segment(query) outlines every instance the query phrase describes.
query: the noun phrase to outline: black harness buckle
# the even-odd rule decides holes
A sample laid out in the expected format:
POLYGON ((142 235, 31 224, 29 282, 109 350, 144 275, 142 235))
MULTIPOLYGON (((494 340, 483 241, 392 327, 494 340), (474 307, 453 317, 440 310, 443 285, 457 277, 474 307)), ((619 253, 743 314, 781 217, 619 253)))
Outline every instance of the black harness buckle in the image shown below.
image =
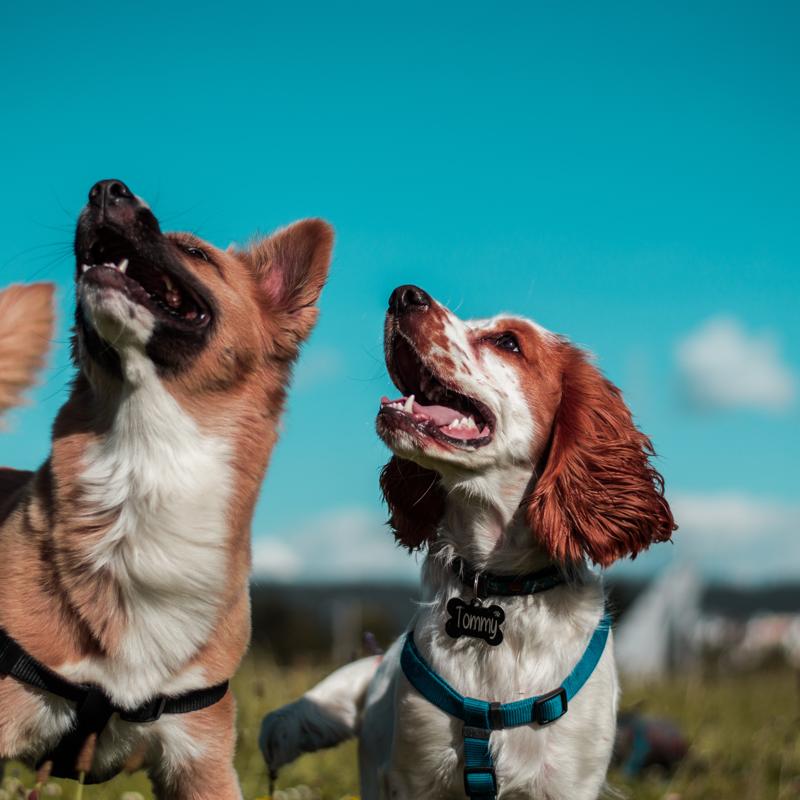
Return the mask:
POLYGON ((492 731, 493 730, 500 730, 505 727, 504 722, 501 705, 499 702, 491 702, 489 709, 488 716, 492 731))
POLYGON ((146 724, 158 721, 164 712, 167 701, 166 696, 157 696, 148 702, 137 708, 127 712, 123 711, 119 712, 120 719, 127 722, 146 724))
POLYGON ((113 705, 106 695, 99 687, 87 686, 83 699, 76 704, 77 727, 81 729, 85 728, 92 733, 101 733, 114 711, 113 705))
POLYGON ((565 689, 561 687, 540 697, 533 703, 532 712, 532 720, 542 726, 547 725, 555 721, 564 715, 568 709, 568 703, 565 689), (550 716, 545 712, 544 704, 556 698, 557 696, 561 702, 561 708, 559 712, 556 716, 550 716))

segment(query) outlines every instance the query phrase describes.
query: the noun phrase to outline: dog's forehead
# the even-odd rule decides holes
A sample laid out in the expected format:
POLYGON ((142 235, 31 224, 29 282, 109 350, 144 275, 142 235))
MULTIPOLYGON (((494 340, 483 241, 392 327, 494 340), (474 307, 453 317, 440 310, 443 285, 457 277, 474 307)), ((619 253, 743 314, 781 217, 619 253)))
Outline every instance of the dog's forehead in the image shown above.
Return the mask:
POLYGON ((544 336, 553 336, 551 332, 536 322, 528 318, 513 314, 507 313, 501 313, 491 317, 479 318, 464 320, 464 324, 470 329, 477 332, 498 330, 502 327, 512 325, 518 328, 527 328, 534 332, 544 336))

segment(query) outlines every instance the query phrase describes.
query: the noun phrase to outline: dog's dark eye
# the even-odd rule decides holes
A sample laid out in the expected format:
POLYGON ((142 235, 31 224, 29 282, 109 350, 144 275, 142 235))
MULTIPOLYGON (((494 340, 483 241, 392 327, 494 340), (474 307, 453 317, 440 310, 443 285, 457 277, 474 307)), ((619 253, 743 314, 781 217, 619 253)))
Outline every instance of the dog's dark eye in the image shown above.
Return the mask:
POLYGON ((207 262, 210 260, 208 255, 203 249, 196 247, 187 247, 183 249, 189 256, 203 260, 207 262))
POLYGON ((517 337, 510 333, 503 333, 493 339, 496 347, 509 352, 519 353, 521 352, 517 337))

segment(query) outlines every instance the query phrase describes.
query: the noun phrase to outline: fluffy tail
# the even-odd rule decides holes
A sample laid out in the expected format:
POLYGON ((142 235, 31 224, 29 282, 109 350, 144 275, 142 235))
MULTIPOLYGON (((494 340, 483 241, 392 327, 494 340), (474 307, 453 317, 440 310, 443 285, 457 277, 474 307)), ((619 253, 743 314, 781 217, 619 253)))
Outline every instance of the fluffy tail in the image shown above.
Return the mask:
POLYGON ((43 366, 53 332, 54 319, 53 308, 54 285, 47 283, 28 285, 14 285, 0 292, 0 415, 21 402, 21 394, 33 383, 36 372, 43 366))

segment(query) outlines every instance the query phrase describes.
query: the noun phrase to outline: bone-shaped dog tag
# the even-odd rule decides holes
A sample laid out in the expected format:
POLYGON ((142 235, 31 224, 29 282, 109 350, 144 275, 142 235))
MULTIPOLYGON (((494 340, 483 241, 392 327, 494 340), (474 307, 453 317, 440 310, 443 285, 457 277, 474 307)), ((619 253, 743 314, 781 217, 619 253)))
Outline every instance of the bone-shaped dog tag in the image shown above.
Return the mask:
POLYGON ((459 597, 453 597, 448 601, 447 610, 450 615, 446 623, 445 630, 448 635, 456 639, 465 636, 482 639, 491 646, 498 646, 503 640, 502 624, 505 618, 505 613, 501 607, 495 604, 485 606, 474 602, 469 604, 459 597))

